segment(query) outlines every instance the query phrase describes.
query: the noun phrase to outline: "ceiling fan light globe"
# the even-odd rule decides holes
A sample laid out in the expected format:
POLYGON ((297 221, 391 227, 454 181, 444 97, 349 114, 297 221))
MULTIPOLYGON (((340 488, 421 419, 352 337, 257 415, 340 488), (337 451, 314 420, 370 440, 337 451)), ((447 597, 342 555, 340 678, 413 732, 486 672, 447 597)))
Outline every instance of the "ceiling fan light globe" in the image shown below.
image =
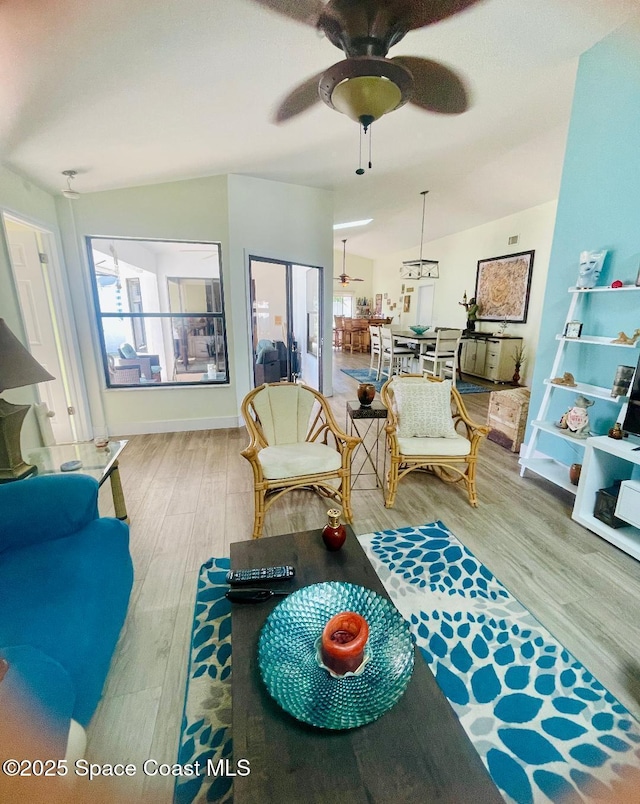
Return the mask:
POLYGON ((345 79, 334 88, 331 98, 334 108, 341 112, 356 122, 362 122, 363 117, 371 123, 402 104, 402 93, 399 87, 391 80, 383 76, 357 76, 359 77, 345 79))

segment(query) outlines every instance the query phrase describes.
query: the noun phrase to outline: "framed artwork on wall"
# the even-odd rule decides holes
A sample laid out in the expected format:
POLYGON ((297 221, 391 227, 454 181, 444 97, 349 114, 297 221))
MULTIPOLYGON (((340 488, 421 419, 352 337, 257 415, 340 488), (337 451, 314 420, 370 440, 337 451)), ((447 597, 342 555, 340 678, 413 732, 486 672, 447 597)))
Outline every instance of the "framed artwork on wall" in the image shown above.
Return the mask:
POLYGON ((376 294, 375 297, 375 308, 374 313, 379 316, 382 312, 382 294, 376 294))
POLYGON ((477 264, 475 296, 478 307, 477 321, 506 321, 514 323, 526 323, 527 317, 532 271, 535 251, 524 252, 481 260, 477 264))

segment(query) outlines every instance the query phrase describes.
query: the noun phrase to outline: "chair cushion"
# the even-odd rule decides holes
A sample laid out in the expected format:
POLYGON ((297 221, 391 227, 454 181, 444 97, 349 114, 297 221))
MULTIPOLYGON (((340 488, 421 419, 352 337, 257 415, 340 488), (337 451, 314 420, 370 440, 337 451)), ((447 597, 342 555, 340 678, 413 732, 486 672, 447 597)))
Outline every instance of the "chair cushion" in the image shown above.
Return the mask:
POLYGON ((292 383, 273 386, 269 386, 259 391, 254 398, 253 405, 259 420, 264 437, 270 446, 280 446, 288 444, 297 444, 305 442, 310 422, 310 417, 315 402, 315 398, 312 393, 301 386, 292 383))
POLYGON ((300 442, 298 443, 266 447, 259 452, 258 456, 265 478, 270 479, 284 479, 311 474, 316 474, 338 470, 341 466, 341 455, 337 450, 329 446, 312 442, 300 442))
POLYGON ((433 382, 422 380, 413 381, 400 379, 393 382, 393 390, 396 400, 398 419, 398 438, 443 438, 454 439, 458 436, 454 426, 451 409, 451 381, 433 382))
POLYGON ((399 450, 402 455, 413 456, 465 456, 469 454, 471 448, 471 444, 469 440, 457 432, 454 438, 397 438, 399 450))
POLYGON ((127 343, 123 343, 119 348, 120 353, 123 358, 128 359, 135 359, 137 356, 136 352, 132 345, 127 343))

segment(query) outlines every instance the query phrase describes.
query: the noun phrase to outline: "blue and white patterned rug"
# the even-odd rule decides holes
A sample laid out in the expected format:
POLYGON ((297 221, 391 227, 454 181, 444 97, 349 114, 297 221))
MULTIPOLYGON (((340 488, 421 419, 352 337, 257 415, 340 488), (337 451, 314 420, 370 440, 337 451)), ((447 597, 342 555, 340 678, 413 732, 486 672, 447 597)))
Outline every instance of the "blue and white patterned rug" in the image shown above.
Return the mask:
MULTIPOLYGON (((627 711, 508 591, 440 521, 425 526, 386 531, 357 537, 394 603, 410 623, 419 648, 506 801, 521 804, 571 804, 612 797, 619 783, 634 783, 640 791, 640 726, 627 711)), ((199 575, 188 680, 178 762, 213 762, 232 758, 231 725, 231 619, 224 578, 229 559, 212 559, 203 566, 199 575)), ((175 804, 232 801, 232 778, 214 775, 176 781, 175 804)))
POLYGON ((475 747, 507 801, 522 804, 537 802, 570 804, 614 795, 616 785, 636 778, 640 790, 640 726, 624 707, 540 624, 440 521, 427 526, 389 531, 358 537, 392 600, 411 625, 417 644, 475 747))
MULTIPOLYGON (((379 393, 384 383, 389 378, 385 375, 379 380, 376 379, 376 372, 369 369, 343 369, 341 371, 359 382, 366 382, 371 383, 376 387, 376 391, 379 393)), ((489 393, 492 389, 462 380, 457 380, 456 387, 461 394, 480 393, 489 393)))

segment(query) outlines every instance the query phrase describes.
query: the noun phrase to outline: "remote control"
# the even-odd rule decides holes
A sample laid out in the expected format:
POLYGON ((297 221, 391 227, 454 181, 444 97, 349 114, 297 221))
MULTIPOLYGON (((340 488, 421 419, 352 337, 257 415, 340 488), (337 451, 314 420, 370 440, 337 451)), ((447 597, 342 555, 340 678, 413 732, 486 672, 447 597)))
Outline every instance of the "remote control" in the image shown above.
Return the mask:
POLYGON ((231 570, 227 573, 226 580, 232 586, 236 586, 275 581, 290 580, 295 576, 295 568, 292 566, 275 566, 254 569, 242 570, 231 570))

